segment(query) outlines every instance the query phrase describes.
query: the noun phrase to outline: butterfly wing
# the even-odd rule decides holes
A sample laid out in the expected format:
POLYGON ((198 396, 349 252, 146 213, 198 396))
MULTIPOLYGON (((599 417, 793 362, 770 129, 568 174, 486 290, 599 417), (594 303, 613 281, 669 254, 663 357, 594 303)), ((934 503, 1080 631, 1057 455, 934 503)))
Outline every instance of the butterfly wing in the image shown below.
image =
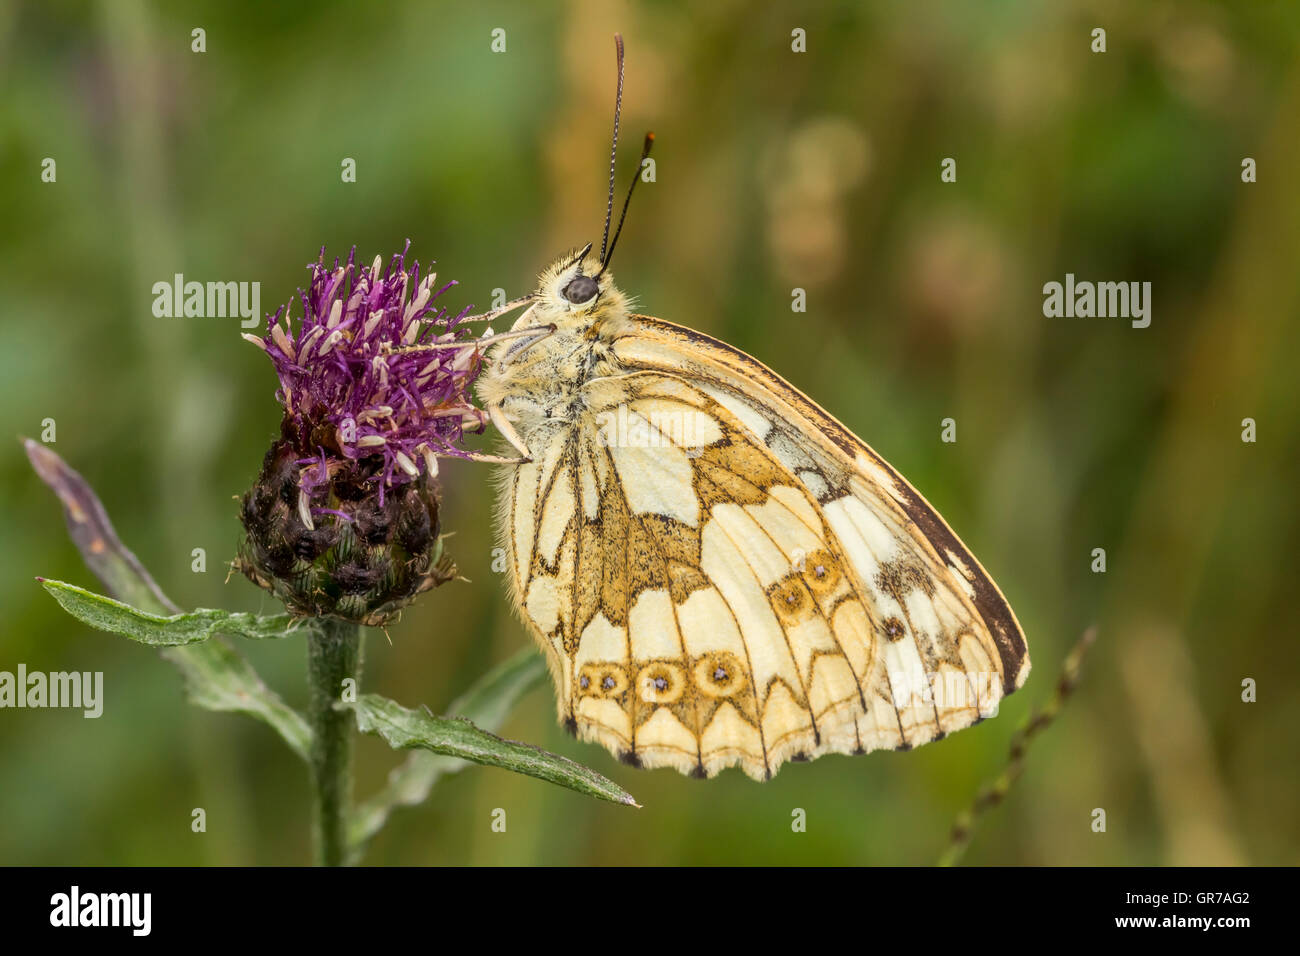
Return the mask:
POLYGON ((903 552, 917 551, 924 562, 938 565, 960 604, 965 605, 973 627, 990 641, 1003 679, 1003 694, 1021 687, 1029 672, 1026 641, 1015 615, 996 584, 933 507, 877 453, 808 397, 752 357, 707 335, 651 317, 634 316, 634 324, 616 344, 616 354, 628 367, 665 370, 696 383, 743 418, 753 435, 764 442, 803 480, 825 508, 858 511, 860 505, 885 524, 903 552))
POLYGON ((582 738, 598 741, 628 762, 709 776, 733 764, 757 779, 769 778, 785 760, 919 745, 993 713, 1001 696, 1020 684, 1029 670, 1022 636, 1000 595, 1002 644, 977 605, 982 570, 928 506, 878 484, 893 470, 869 471, 831 438, 823 420, 789 404, 797 399, 831 419, 753 359, 667 323, 639 319, 639 326, 615 344, 621 360, 638 371, 584 385, 584 414, 533 442, 546 453, 510 473, 503 528, 517 604, 550 661, 562 720, 582 738), (722 356, 749 363, 733 380, 722 356), (790 390, 782 405, 775 384, 790 390))

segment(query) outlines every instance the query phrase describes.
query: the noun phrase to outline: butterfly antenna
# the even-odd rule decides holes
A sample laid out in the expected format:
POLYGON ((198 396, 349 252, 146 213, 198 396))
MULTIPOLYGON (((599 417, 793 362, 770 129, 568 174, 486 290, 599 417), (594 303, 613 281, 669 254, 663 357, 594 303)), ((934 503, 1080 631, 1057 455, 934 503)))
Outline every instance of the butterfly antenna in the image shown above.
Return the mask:
POLYGON ((606 216, 600 256, 600 261, 604 262, 611 221, 615 187, 615 163, 617 152, 622 97, 624 81, 624 47, 621 34, 616 33, 615 38, 617 61, 617 82, 610 167, 610 174, 606 216))
POLYGON ((603 274, 612 258, 615 247, 622 229, 636 184, 640 181, 642 168, 649 155, 654 142, 654 132, 648 132, 645 138, 643 150, 626 197, 612 242, 610 244, 607 256, 602 257, 600 270, 597 277, 603 274))

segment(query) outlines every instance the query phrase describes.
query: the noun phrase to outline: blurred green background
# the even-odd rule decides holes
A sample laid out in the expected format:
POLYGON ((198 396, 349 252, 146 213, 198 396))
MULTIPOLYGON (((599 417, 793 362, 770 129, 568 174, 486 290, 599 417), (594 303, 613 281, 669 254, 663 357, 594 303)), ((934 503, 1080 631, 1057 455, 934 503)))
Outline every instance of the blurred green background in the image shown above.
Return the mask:
MULTIPOLYGON (((30 864, 298 863, 310 859, 307 771, 261 724, 186 706, 177 674, 152 651, 77 625, 32 580, 38 574, 95 586, 65 534, 57 502, 32 474, 16 439, 57 421, 57 450, 99 490, 123 537, 180 605, 275 610, 246 580, 223 580, 240 535, 234 499, 250 484, 278 422, 271 365, 239 337, 238 319, 154 318, 152 283, 172 279, 260 281, 264 312, 290 297, 320 247, 368 259, 403 247, 462 284, 443 301, 487 307, 495 287, 519 296, 559 252, 600 237, 614 73, 611 33, 621 29, 628 49, 621 184, 629 177, 642 130, 656 130, 657 181, 640 188, 613 270, 643 310, 720 337, 773 366, 874 445, 937 506, 1002 586, 1028 634, 1035 671, 997 719, 916 752, 824 758, 757 785, 733 770, 710 782, 630 769, 560 731, 549 686, 531 692, 503 730, 609 774, 645 805, 629 811, 498 770, 474 768, 442 782, 427 805, 397 812, 366 858, 369 863, 926 863, 938 858, 957 815, 1004 765, 1011 734, 1052 691, 1066 650, 1091 623, 1101 631, 1077 694, 1030 751, 1021 781, 976 832, 968 863, 1300 863, 1296 576, 1300 263, 1300 5, 1185 2, 710 4, 151 3, 0 4, 0 263, 3 547, 0 551, 0 670, 103 670, 106 712, 0 710, 0 862, 30 864), (1152 282, 1153 323, 1043 317, 1041 286, 1070 272, 1081 279, 1152 282), (190 832, 191 808, 207 809, 207 833, 190 832), (1092 28, 1107 29, 1107 53, 1090 52, 1092 28), (792 288, 807 289, 808 312, 791 313, 792 288), (1242 158, 1258 161, 1258 183, 1241 182, 1242 158), (957 159, 957 182, 940 182, 942 158, 957 159), (1241 702, 1242 679, 1258 681, 1258 703, 1241 702), (957 420, 957 443, 939 441, 944 417, 957 420), (791 29, 807 30, 807 53, 791 52, 791 29), (1106 548, 1107 573, 1091 572, 1092 548, 1106 548), (356 159, 357 182, 341 183, 342 158, 356 159), (43 158, 57 160, 57 183, 40 181, 43 158), (207 573, 191 571, 193 548, 207 549, 207 573), (491 832, 493 808, 507 810, 507 833, 491 832), (791 832, 792 809, 807 811, 807 833, 791 832), (206 53, 190 52, 194 27, 206 29, 206 53), (490 52, 492 29, 506 30, 506 53, 490 52), (1258 442, 1240 440, 1245 417, 1258 422, 1258 442), (1092 832, 1093 808, 1107 810, 1107 832, 1092 832)), ((408 705, 442 709, 479 674, 529 642, 491 566, 491 487, 486 466, 449 462, 443 470, 448 547, 469 579, 429 594, 390 633, 369 636, 364 686, 408 705)), ((289 641, 246 648, 267 681, 297 705, 305 701, 304 648, 289 641)), ((396 759, 378 739, 358 742, 358 794, 377 790, 396 759)))

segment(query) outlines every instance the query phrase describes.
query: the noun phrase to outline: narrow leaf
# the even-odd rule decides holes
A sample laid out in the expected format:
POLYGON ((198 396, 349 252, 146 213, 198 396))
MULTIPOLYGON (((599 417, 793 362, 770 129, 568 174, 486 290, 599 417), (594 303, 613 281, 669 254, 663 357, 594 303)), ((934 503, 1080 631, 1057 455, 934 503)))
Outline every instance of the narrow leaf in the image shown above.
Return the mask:
MULTIPOLYGON (((364 851, 365 845, 384 825, 393 810, 402 806, 414 806, 424 801, 440 778, 458 772, 467 765, 466 761, 417 748, 389 774, 386 786, 378 793, 356 807, 350 829, 350 843, 354 858, 364 851)), ((464 717, 486 731, 495 732, 504 722, 520 698, 541 681, 546 672, 544 659, 530 646, 484 675, 448 708, 451 715, 464 717)))
POLYGON ((61 500, 69 533, 90 570, 103 582, 110 594, 134 606, 157 612, 175 613, 181 610, 162 591, 137 558, 119 539, 100 500, 81 475, 66 464, 63 459, 47 447, 31 439, 24 439, 24 446, 35 473, 61 500))
POLYGON ((527 744, 503 739, 479 728, 463 718, 434 717, 404 708, 392 701, 377 695, 366 694, 353 705, 361 732, 380 735, 395 749, 420 748, 440 755, 454 757, 484 765, 499 767, 557 784, 587 795, 629 806, 639 806, 628 793, 600 774, 568 759, 527 744))
POLYGON ((264 617, 242 612, 233 612, 217 609, 204 609, 164 616, 139 610, 127 604, 64 582, 38 579, 68 613, 92 627, 127 637, 140 643, 162 647, 171 647, 200 643, 219 633, 251 639, 279 639, 306 628, 301 619, 294 619, 287 615, 264 617))
MULTIPOLYGON (((86 563, 113 596, 133 606, 155 613, 177 613, 180 609, 162 591, 133 553, 118 539, 102 503, 88 483, 53 451, 29 438, 23 442, 35 472, 61 500, 70 535, 86 563)), ((301 758, 307 761, 311 732, 303 718, 262 682, 245 659, 219 636, 201 644, 162 648, 159 653, 182 672, 191 703, 208 709, 246 713, 269 724, 301 758)))

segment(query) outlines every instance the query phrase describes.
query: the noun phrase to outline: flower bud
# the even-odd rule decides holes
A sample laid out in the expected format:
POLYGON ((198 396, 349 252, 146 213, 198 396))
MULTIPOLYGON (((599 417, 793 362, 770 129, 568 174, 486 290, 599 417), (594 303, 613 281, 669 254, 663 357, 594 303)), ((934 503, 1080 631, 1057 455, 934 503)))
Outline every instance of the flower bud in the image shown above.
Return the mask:
POLYGON ((378 456, 356 462, 337 460, 326 483, 318 487, 315 504, 310 505, 311 526, 304 522, 297 453, 289 442, 280 439, 269 449, 257 482, 242 498, 241 515, 246 534, 238 560, 239 569, 253 581, 277 596, 293 614, 305 616, 333 616, 373 626, 382 625, 420 593, 455 577, 455 566, 443 554, 439 532, 439 498, 435 484, 423 475, 392 490, 382 498, 373 492, 378 456))

